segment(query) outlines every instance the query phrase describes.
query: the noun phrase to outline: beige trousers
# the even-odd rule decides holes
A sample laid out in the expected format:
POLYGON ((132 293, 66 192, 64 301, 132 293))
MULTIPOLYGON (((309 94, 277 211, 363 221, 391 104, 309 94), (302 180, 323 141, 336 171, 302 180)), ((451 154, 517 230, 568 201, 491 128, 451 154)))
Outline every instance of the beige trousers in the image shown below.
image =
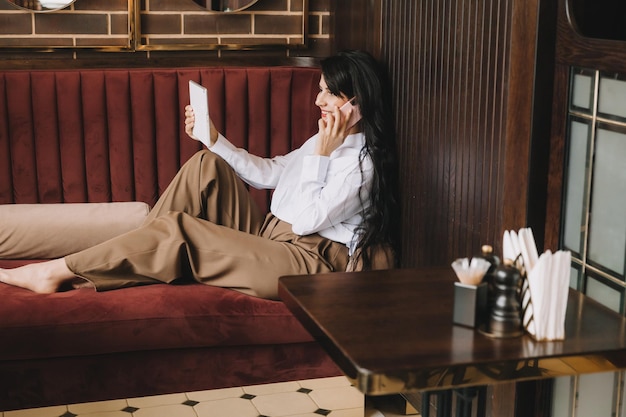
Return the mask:
POLYGON ((191 279, 211 285, 232 288, 255 296, 276 299, 278 277, 285 275, 318 273, 345 270, 349 259, 346 245, 316 235, 299 236, 293 233, 290 225, 269 214, 264 218, 252 199, 243 183, 225 161, 206 149, 197 153, 182 167, 150 213, 145 223, 139 228, 88 249, 65 257, 66 264, 73 273, 90 281, 98 291, 132 286, 159 283, 170 283, 178 279, 191 279))

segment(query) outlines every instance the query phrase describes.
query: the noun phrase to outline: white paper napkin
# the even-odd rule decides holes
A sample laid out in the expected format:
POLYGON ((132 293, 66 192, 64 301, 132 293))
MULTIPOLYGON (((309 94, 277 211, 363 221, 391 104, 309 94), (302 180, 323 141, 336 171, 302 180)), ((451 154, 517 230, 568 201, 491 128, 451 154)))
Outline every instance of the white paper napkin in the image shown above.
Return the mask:
POLYGON ((565 337, 564 326, 569 290, 571 255, 569 251, 560 251, 553 253, 548 250, 539 256, 531 228, 525 228, 518 231, 505 231, 503 238, 503 259, 517 260, 516 266, 525 270, 526 277, 523 281, 521 289, 522 322, 527 331, 537 340, 561 340, 565 337))

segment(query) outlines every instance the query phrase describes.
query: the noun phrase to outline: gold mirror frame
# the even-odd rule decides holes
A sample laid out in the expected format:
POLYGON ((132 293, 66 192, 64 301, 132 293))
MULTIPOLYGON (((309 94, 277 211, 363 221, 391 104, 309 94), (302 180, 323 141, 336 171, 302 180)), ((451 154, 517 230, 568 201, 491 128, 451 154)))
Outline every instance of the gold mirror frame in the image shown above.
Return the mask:
POLYGON ((77 0, 6 0, 11 4, 17 8, 30 11, 37 12, 47 12, 61 10, 66 8, 75 2, 77 0))

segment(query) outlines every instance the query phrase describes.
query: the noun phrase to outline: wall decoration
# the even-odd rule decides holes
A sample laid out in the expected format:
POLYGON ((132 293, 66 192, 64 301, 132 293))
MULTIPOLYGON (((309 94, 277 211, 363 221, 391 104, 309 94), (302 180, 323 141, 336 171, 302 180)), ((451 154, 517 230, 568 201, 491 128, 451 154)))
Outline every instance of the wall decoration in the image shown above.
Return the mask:
POLYGON ((0 48, 17 48, 41 50, 60 49, 82 49, 86 48, 110 51, 132 50, 134 46, 134 22, 135 0, 91 0, 87 1, 63 0, 0 0, 0 48))
POLYGON ((6 0, 0 0, 0 50, 21 48, 30 51, 49 51, 58 49, 83 50, 88 49, 105 52, 223 50, 269 49, 283 49, 289 56, 290 50, 309 48, 307 40, 310 36, 315 47, 328 43, 329 9, 321 0, 295 0, 285 1, 263 0, 6 0), (314 11, 309 15, 309 2, 313 3, 314 11))
POLYGON ((201 49, 251 49, 272 47, 295 48, 305 46, 308 0, 292 0, 283 4, 261 0, 188 0, 185 4, 179 0, 180 6, 175 11, 171 4, 146 2, 143 8, 136 10, 137 20, 135 37, 137 50, 178 50, 201 49))

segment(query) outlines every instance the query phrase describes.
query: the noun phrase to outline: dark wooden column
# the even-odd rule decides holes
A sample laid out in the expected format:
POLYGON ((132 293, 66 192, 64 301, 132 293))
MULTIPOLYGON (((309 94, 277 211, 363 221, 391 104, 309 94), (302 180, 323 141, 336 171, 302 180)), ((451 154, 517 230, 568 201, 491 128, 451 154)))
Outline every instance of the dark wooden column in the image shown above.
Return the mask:
POLYGON ((550 112, 543 108, 551 103, 556 0, 343 0, 333 3, 333 44, 336 49, 357 48, 366 49, 387 62, 393 83, 402 176, 403 212, 403 256, 405 266, 444 265, 458 257, 476 254, 483 243, 493 244, 499 251, 504 230, 532 226, 538 236, 543 237, 545 210, 547 152, 550 134, 550 112), (541 166, 535 169, 533 157, 541 166))
MULTIPOLYGON (((387 63, 392 79, 402 178, 403 265, 407 267, 419 266, 448 265, 456 258, 477 254, 482 244, 492 244, 500 254, 503 231, 531 226, 542 250, 546 215, 552 93, 557 0, 344 0, 333 2, 333 44, 336 50, 351 48, 366 49, 387 63)), ((548 415, 550 383, 518 385, 517 392, 533 403, 518 402, 518 414, 523 415, 533 406, 532 415, 548 415)), ((502 404, 497 401, 510 401, 515 386, 495 387, 489 409, 498 410, 502 404)))

